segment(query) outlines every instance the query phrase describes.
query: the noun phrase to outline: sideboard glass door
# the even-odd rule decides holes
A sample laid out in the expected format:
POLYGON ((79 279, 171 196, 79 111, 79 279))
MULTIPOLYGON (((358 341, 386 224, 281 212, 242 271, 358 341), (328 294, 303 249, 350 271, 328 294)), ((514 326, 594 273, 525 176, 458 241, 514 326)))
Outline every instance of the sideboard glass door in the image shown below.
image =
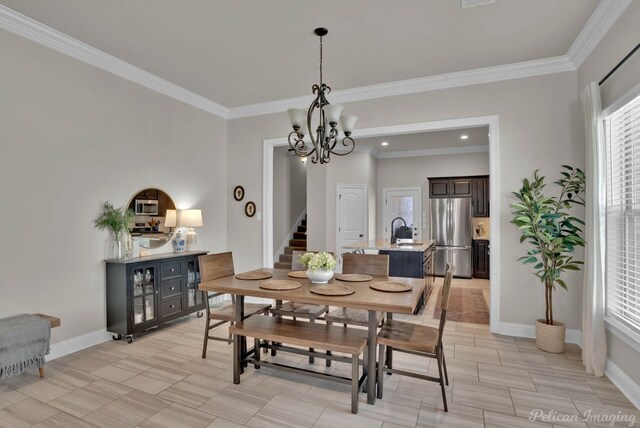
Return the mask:
POLYGON ((157 293, 155 268, 152 264, 151 266, 145 266, 133 269, 132 277, 133 281, 133 324, 136 325, 142 324, 155 319, 157 315, 156 314, 157 293))

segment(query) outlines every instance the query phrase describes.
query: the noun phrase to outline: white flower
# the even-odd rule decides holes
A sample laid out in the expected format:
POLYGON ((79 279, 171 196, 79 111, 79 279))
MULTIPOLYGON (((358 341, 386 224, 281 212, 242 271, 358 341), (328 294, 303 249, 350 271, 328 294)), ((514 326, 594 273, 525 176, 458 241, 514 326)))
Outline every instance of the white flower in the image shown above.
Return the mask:
POLYGON ((335 268, 336 264, 335 259, 332 254, 325 252, 318 253, 306 253, 299 258, 300 263, 308 269, 314 272, 318 270, 324 270, 331 271, 335 268))

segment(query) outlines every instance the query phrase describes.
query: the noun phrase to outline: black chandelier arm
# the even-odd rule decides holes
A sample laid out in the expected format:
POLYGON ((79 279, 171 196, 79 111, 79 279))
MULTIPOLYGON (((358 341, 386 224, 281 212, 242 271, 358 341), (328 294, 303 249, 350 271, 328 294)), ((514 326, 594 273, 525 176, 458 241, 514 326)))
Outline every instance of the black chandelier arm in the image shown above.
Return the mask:
POLYGON ((291 148, 290 150, 294 152, 297 156, 302 157, 306 157, 312 154, 315 150, 315 148, 311 151, 307 152, 306 145, 303 140, 304 134, 299 133, 296 129, 289 134, 288 138, 288 142, 291 148))
POLYGON ((331 151, 332 154, 339 156, 344 156, 354 151, 355 147, 355 141, 349 136, 345 136, 342 140, 342 145, 346 147, 352 146, 351 147, 347 152, 336 152, 332 150, 331 151))

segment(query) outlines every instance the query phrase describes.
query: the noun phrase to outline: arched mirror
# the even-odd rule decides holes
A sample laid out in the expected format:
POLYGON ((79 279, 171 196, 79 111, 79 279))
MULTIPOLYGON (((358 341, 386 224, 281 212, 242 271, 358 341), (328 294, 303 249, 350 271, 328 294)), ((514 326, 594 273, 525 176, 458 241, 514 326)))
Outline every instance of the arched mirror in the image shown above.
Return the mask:
POLYGON ((131 231, 132 239, 138 242, 141 248, 152 249, 158 248, 171 241, 176 228, 176 210, 174 202, 169 195, 160 189, 152 188, 148 188, 140 191, 133 195, 129 202, 128 206, 135 214, 135 223, 131 231))

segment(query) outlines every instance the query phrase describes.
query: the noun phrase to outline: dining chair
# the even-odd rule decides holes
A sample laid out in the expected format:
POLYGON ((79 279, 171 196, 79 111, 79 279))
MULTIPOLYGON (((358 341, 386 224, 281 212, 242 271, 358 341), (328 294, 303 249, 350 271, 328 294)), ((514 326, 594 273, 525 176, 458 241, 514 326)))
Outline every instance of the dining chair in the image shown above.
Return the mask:
POLYGON ((377 337, 377 342, 379 346, 378 376, 378 383, 377 398, 383 398, 383 387, 384 373, 393 373, 440 383, 445 412, 448 411, 445 388, 445 384, 449 385, 444 352, 442 341, 453 273, 452 265, 447 264, 441 299, 441 314, 438 328, 407 322, 392 320, 386 320, 377 337), (437 360, 439 376, 437 377, 391 368, 388 364, 389 359, 385 351, 393 351, 404 352, 423 356, 437 360))
MULTIPOLYGON (((317 319, 328 311, 329 307, 324 305, 318 305, 299 303, 287 301, 285 302, 276 302, 276 306, 271 309, 271 315, 280 317, 283 316, 292 317, 294 321, 298 318, 305 319, 312 323, 317 319)), ((300 257, 307 252, 311 252, 314 253, 316 251, 292 251, 292 270, 305 270, 304 266, 299 261, 300 257)), ((313 356, 309 356, 309 363, 314 363, 315 359, 313 356)), ((326 362, 327 367, 330 367, 332 361, 327 359, 326 362)), ((273 356, 277 355, 275 349, 272 349, 271 355, 273 356)), ((308 349, 313 353, 313 348, 308 349)))
MULTIPOLYGON (((375 276, 388 276, 389 270, 389 255, 365 254, 344 253, 343 260, 342 274, 365 274, 375 276)), ((368 311, 363 309, 345 308, 338 308, 328 313, 325 317, 326 324, 339 323, 343 323, 345 327, 349 324, 368 327, 368 311)), ((378 324, 383 320, 383 313, 380 312, 376 314, 378 324)), ((360 285, 368 287, 368 283, 365 282, 360 285)), ((351 283, 355 285, 359 283, 351 283)))
MULTIPOLYGON (((232 335, 225 337, 212 336, 209 331, 228 322, 233 326, 235 319, 235 296, 231 295, 231 303, 225 302, 220 307, 213 307, 210 300, 221 296, 225 296, 225 293, 211 293, 205 291, 206 321, 202 354, 202 358, 206 358, 207 346, 209 340, 216 340, 228 343, 232 343, 232 335)), ((201 282, 204 282, 235 275, 232 252, 225 252, 216 254, 202 255, 198 257, 201 282)), ((244 308, 245 312, 245 316, 251 316, 257 314, 267 314, 271 306, 267 304, 259 304, 245 303, 244 308)))

